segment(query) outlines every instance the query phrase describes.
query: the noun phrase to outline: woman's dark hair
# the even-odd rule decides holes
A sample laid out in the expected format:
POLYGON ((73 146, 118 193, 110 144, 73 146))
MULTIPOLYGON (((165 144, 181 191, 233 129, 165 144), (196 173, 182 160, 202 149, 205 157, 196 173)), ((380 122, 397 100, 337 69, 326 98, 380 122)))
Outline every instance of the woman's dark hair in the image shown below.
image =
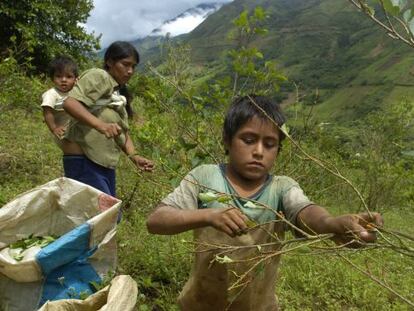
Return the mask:
POLYGON ((131 103, 133 98, 126 85, 122 85, 121 87, 120 85, 119 91, 120 95, 126 96, 125 97, 127 102, 125 108, 127 112, 128 116, 128 118, 132 118, 134 114, 131 103))
POLYGON ((114 62, 116 62, 120 60, 128 57, 133 56, 138 64, 140 60, 138 51, 136 49, 131 43, 124 41, 115 41, 109 46, 105 52, 104 57, 104 69, 108 69, 107 62, 110 60, 114 62))
POLYGON ((78 67, 76 63, 71 57, 63 55, 62 55, 53 59, 49 64, 49 77, 53 80, 56 74, 61 74, 65 72, 70 72, 76 77, 78 77, 78 67))
MULTIPOLYGON (((122 59, 127 58, 131 56, 135 58, 137 65, 140 60, 139 54, 135 47, 131 43, 124 41, 115 41, 108 47, 104 55, 104 69, 108 70, 109 68, 106 62, 111 61, 116 62, 122 59)), ((119 90, 121 95, 125 96, 127 100, 126 108, 129 118, 132 118, 133 114, 133 110, 131 104, 133 97, 129 91, 126 85, 121 85, 119 90)))
MULTIPOLYGON (((257 117, 263 120, 273 121, 280 127, 285 123, 286 119, 282 112, 278 103, 264 96, 254 95, 249 95, 235 99, 228 110, 224 121, 223 130, 223 141, 230 143, 237 131, 245 124, 254 117, 257 117)), ((279 144, 284 140, 285 134, 279 129, 279 144)))

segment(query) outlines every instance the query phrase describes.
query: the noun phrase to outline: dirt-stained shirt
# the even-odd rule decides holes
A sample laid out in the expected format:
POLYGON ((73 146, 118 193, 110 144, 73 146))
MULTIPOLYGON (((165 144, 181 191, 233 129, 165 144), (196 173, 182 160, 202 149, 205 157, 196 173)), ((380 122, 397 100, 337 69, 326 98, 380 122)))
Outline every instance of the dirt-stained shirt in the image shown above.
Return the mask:
POLYGON ((125 97, 120 95, 118 91, 119 85, 109 73, 103 69, 93 68, 82 73, 73 89, 69 92, 68 96, 73 98, 84 104, 87 109, 98 118, 107 123, 117 123, 123 130, 122 134, 110 140, 103 134, 83 123, 73 120, 69 126, 65 138, 71 141, 78 143, 87 157, 94 162, 108 168, 115 168, 118 163, 121 151, 120 147, 125 144, 125 133, 128 129, 128 116, 125 108, 126 102, 125 97))
POLYGON ((241 209, 249 218, 257 224, 246 234, 233 238, 211 227, 198 228, 194 230, 195 250, 195 259, 189 279, 185 285, 178 299, 178 303, 182 310, 200 311, 221 310, 253 311, 277 310, 277 299, 275 293, 277 272, 280 256, 277 252, 281 250, 280 242, 284 239, 284 233, 289 227, 286 221, 282 221, 280 215, 292 224, 296 226, 296 217, 300 210, 309 205, 313 204, 306 196, 298 184, 291 178, 284 176, 270 176, 259 191, 248 199, 239 198, 225 176, 225 170, 224 165, 203 165, 194 169, 183 179, 178 187, 161 202, 174 208, 185 209, 218 208, 231 205, 241 209), (216 200, 205 203, 200 199, 200 194, 205 192, 233 194, 231 202, 221 203, 216 200), (225 251, 227 245, 239 247, 229 252, 225 251), (253 258, 257 260, 248 260, 253 258))

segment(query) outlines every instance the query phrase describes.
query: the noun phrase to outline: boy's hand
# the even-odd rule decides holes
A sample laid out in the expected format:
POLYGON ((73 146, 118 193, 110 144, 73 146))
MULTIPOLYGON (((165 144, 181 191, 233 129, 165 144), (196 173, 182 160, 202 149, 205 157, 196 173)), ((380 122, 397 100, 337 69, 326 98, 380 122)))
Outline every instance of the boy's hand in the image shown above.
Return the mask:
POLYGON ((114 123, 110 123, 100 122, 98 126, 96 126, 96 130, 98 130, 98 131, 106 136, 106 138, 112 138, 117 136, 121 134, 122 133, 122 129, 118 124, 114 123))
POLYGON ((361 213, 359 214, 351 214, 335 217, 331 217, 327 220, 330 227, 332 227, 332 232, 337 235, 332 239, 338 244, 342 244, 351 243, 346 246, 354 248, 363 246, 363 242, 374 242, 376 239, 375 227, 383 227, 383 217, 378 213, 371 213, 371 216, 367 213, 361 213), (350 242, 354 240, 356 242, 350 242))
POLYGON ((214 228, 227 234, 232 237, 238 236, 247 232, 248 227, 246 223, 248 220, 247 216, 242 213, 239 209, 235 208, 212 208, 209 216, 208 221, 214 228))
POLYGON ((134 156, 129 156, 130 158, 134 163, 137 167, 139 169, 143 171, 149 172, 153 171, 154 167, 154 163, 150 160, 145 158, 138 155, 132 155, 134 156))
POLYGON ((65 126, 58 126, 53 129, 53 133, 58 139, 62 139, 65 132, 65 126))

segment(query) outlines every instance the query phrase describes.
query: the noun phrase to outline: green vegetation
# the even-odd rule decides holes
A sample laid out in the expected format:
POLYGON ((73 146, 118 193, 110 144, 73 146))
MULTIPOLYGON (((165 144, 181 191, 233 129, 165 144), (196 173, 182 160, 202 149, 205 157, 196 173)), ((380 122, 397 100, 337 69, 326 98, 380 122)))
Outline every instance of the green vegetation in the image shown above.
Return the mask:
POLYGON ((60 54, 68 54, 79 60, 85 61, 90 53, 99 48, 99 38, 95 37, 94 33, 88 34, 80 23, 85 23, 93 6, 93 1, 89 0, 73 1, 22 0, 20 1, 2 1, 0 4, 0 56, 3 58, 8 56, 12 56, 17 60, 19 64, 28 66, 40 72, 46 70, 49 61, 56 56, 60 54))
MULTIPOLYGON (((305 76, 310 89, 316 86, 319 91, 286 106, 289 132, 300 147, 286 140, 274 169, 275 174, 290 176, 299 182, 310 198, 328 208, 334 214, 363 211, 364 207, 356 192, 344 179, 338 178, 312 161, 304 152, 322 160, 324 166, 342 174, 361 194, 368 209, 383 213, 387 230, 394 230, 412 237, 414 233, 412 225, 414 196, 412 125, 414 106, 411 101, 401 101, 398 95, 404 91, 408 100, 410 94, 400 80, 393 63, 388 63, 391 47, 378 48, 378 33, 370 29, 360 30, 347 6, 336 1, 299 0, 273 1, 259 1, 271 16, 261 28, 283 21, 287 28, 282 34, 294 42, 292 34, 294 24, 315 25, 319 31, 326 28, 324 24, 309 23, 317 10, 320 23, 325 20, 348 22, 348 36, 342 36, 338 46, 347 50, 343 55, 335 44, 333 61, 329 61, 329 51, 321 48, 336 41, 328 40, 333 33, 326 30, 327 38, 312 43, 314 30, 301 33, 308 46, 281 45, 281 49, 274 49, 273 33, 253 38, 268 43, 267 52, 257 46, 254 54, 244 53, 250 49, 244 45, 232 46, 232 56, 220 59, 203 70, 190 64, 192 52, 188 45, 165 42, 164 57, 159 67, 148 67, 130 81, 130 88, 136 95, 133 105, 137 115, 131 123, 131 134, 141 154, 156 161, 157 169, 153 174, 137 172, 126 157, 122 157, 118 173, 118 195, 123 201, 123 219, 118 228, 119 272, 131 275, 139 284, 139 310, 177 310, 175 300, 189 273, 192 261, 191 232, 171 237, 149 235, 145 225, 146 216, 166 194, 172 190, 187 171, 198 164, 224 161, 224 153, 221 147, 221 128, 223 113, 234 94, 247 94, 258 87, 274 98, 284 97, 273 90, 283 75, 276 69, 266 85, 260 84, 272 46, 278 56, 295 61, 285 68, 289 75, 305 76), (242 58, 251 64, 248 69, 237 65, 242 58), (333 86, 335 76, 341 76, 338 86, 333 86), (358 52, 367 56, 358 63, 358 52), (342 77, 338 68, 348 69, 342 77), (390 76, 398 80, 395 85, 389 80, 390 76), (323 58, 326 63, 309 61, 323 58), (371 55, 382 53, 380 59, 371 55)), ((282 310, 410 310, 411 306, 400 298, 414 301, 414 280, 412 252, 413 240, 401 239, 407 249, 386 247, 384 236, 380 234, 378 248, 337 252, 327 250, 325 244, 301 248, 282 257, 279 282, 276 288, 282 310), (386 284, 380 285, 359 271, 358 268, 386 284), (401 297, 390 291, 386 286, 396 291, 401 297)), ((39 95, 49 87, 43 76, 29 78, 13 58, 9 57, 0 61, 0 195, 0 207, 19 194, 62 175, 61 155, 42 120, 39 95)), ((227 11, 234 7, 242 14, 244 5, 253 6, 251 1, 236 1, 217 15, 226 23, 233 18, 227 11)), ((237 27, 248 26, 250 14, 239 20, 237 27)), ((210 31, 211 35, 224 36, 218 27, 217 33, 210 31)), ((407 64, 405 57, 397 64, 407 64)), ((283 84, 282 89, 295 90, 283 84)), ((397 48, 403 56, 406 50, 397 48)), ((401 79, 410 78, 406 73, 401 79)))
POLYGON ((33 235, 31 235, 26 238, 17 241, 9 245, 9 255, 17 261, 21 261, 24 257, 24 256, 23 252, 30 248, 34 247, 38 247, 43 248, 45 247, 56 240, 56 238, 52 236, 37 236, 33 237, 33 235))
MULTIPOLYGON (((236 27, 231 23, 246 9, 251 12, 258 4, 265 9, 268 16, 260 26, 268 30, 267 35, 254 37, 247 47, 259 49, 263 55, 263 60, 272 61, 290 80, 283 84, 281 98, 292 97, 294 91, 293 82, 299 87, 300 95, 307 98, 317 89, 322 94, 317 103, 320 107, 317 112, 322 114, 321 120, 325 121, 332 115, 342 122, 363 117, 377 107, 401 100, 414 98, 413 93, 409 91, 414 85, 412 49, 392 39, 376 25, 360 13, 347 0, 297 0, 285 1, 263 0, 259 1, 237 0, 228 4, 211 16, 189 34, 172 39, 192 47, 192 64, 202 68, 214 77, 220 77, 224 75, 231 75, 231 71, 221 65, 228 59, 227 51, 237 46, 237 41, 227 36, 228 31, 236 27)), ((136 42, 138 48, 143 55, 143 59, 150 60, 155 64, 159 63, 160 50, 156 47, 161 38, 152 39, 147 38, 136 42)))

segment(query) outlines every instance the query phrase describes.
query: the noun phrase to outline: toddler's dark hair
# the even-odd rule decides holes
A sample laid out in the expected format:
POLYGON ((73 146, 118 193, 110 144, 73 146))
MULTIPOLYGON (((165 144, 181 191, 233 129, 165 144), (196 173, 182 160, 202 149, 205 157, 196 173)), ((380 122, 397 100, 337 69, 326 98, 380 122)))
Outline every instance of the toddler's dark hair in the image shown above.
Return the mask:
MULTIPOLYGON (((273 121, 280 127, 285 123, 286 119, 281 110, 280 106, 276 101, 272 100, 267 97, 258 95, 248 95, 238 98, 236 98, 228 109, 224 122, 223 129, 223 138, 224 142, 230 142, 238 130, 245 124, 254 117, 257 117, 263 120, 273 121)), ((284 140, 285 134, 279 129, 279 144, 284 140)))
POLYGON ((60 73, 69 72, 73 73, 75 77, 78 77, 79 72, 78 71, 78 66, 74 60, 70 57, 68 56, 62 55, 53 59, 49 64, 49 76, 52 80, 53 79, 55 75, 60 73))

